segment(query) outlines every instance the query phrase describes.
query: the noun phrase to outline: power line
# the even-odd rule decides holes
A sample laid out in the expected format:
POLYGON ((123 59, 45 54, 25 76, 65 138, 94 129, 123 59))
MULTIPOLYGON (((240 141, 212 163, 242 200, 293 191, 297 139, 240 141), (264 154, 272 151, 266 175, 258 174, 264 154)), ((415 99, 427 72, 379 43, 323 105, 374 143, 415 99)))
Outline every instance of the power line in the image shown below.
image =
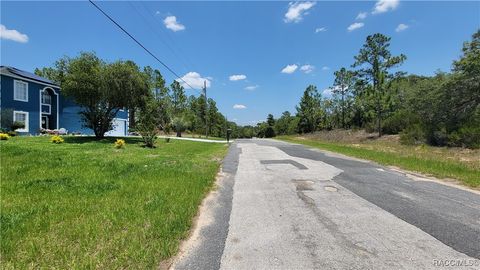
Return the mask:
POLYGON ((133 40, 141 47, 150 55, 155 59, 169 71, 175 76, 187 85, 192 89, 197 91, 199 92, 201 91, 193 87, 181 77, 167 65, 156 56, 126 30, 103 10, 91 0, 88 1, 95 7, 105 16, 119 28, 133 40))
POLYGON ((179 60, 187 71, 188 71, 192 70, 188 68, 185 62, 173 49, 166 41, 166 40, 161 38, 160 34, 158 33, 157 28, 153 27, 151 22, 149 21, 148 20, 132 2, 128 2, 128 3, 132 8, 147 25, 150 29, 158 38, 160 42, 164 44, 167 49, 171 52, 173 56, 179 60))
MULTIPOLYGON (((178 45, 172 37, 171 31, 167 31, 162 27, 158 27, 154 29, 160 29, 160 30, 164 35, 170 43, 171 44, 172 44, 174 49, 176 49, 185 62, 186 66, 187 66, 194 68, 189 70, 198 70, 198 69, 195 64, 191 61, 190 60, 183 51, 182 52, 181 46, 178 45)), ((165 23, 161 20, 158 18, 160 17, 153 14, 143 1, 137 2, 139 3, 150 17, 156 22, 161 24, 165 23)))

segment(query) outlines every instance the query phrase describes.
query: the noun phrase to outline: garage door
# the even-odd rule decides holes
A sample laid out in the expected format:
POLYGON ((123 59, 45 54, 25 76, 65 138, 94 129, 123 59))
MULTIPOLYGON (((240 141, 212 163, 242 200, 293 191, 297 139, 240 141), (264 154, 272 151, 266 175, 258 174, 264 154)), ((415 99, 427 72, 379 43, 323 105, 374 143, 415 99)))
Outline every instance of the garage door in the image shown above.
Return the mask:
POLYGON ((126 136, 126 120, 120 119, 116 119, 116 117, 113 121, 113 129, 105 134, 107 135, 105 136, 126 136))

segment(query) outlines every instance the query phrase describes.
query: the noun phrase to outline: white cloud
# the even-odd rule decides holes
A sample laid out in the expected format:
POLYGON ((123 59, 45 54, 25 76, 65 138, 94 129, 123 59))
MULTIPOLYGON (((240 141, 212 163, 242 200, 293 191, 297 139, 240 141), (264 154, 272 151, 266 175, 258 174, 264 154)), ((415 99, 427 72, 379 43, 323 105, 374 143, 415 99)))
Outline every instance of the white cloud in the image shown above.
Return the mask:
POLYGON ((398 7, 400 0, 378 0, 376 3, 372 12, 372 14, 376 14, 383 13, 389 11, 395 10, 398 7))
POLYGON ((402 23, 398 25, 395 30, 396 32, 400 32, 406 30, 408 27, 409 29, 409 26, 405 24, 402 23))
POLYGON ((234 106, 233 104, 233 109, 245 109, 248 108, 244 105, 240 104, 235 104, 234 106))
POLYGON ((162 13, 160 11, 156 11, 155 14, 156 15, 160 15, 162 13))
POLYGON ((289 4, 289 8, 285 16, 284 20, 286 23, 295 22, 295 23, 299 22, 303 19, 303 15, 304 15, 308 14, 308 10, 314 6, 315 6, 316 2, 290 2, 289 4))
POLYGON ((366 18, 367 16, 367 12, 361 12, 357 15, 356 20, 362 20, 366 18))
POLYGON ((238 75, 233 75, 229 76, 229 80, 232 81, 234 81, 243 80, 247 78, 246 75, 240 74, 238 75))
POLYGON ((258 85, 251 85, 253 86, 249 86, 245 87, 245 90, 252 91, 258 88, 260 86, 258 85))
POLYGON ((327 97, 332 97, 333 93, 332 90, 334 89, 330 88, 327 88, 322 91, 322 96, 327 97))
POLYGON ((281 73, 291 74, 292 73, 296 71, 298 67, 298 65, 294 64, 290 65, 288 65, 284 68, 282 69, 281 73))
POLYGON ((327 31, 327 28, 325 27, 320 27, 315 29, 315 33, 323 32, 327 31))
POLYGON ((171 30, 175 32, 185 30, 185 26, 177 22, 176 16, 167 16, 164 20, 164 24, 166 27, 166 28, 171 30))
POLYGON ((195 72, 189 72, 182 77, 180 78, 184 80, 177 79, 177 80, 183 87, 187 89, 191 89, 190 86, 197 89, 203 88, 204 84, 204 82, 206 82, 206 86, 208 89, 211 85, 211 81, 212 79, 213 78, 209 77, 202 78, 199 73, 195 72), (188 85, 185 83, 187 81, 188 85))
POLYGON ((322 69, 324 71, 330 70, 330 67, 326 66, 323 66, 322 69))
POLYGON ((21 33, 16 30, 12 29, 8 29, 2 24, 0 24, 0 38, 3 39, 10 40, 22 43, 24 43, 28 42, 29 39, 27 35, 21 33))
POLYGON ((350 32, 363 27, 364 25, 364 23, 363 23, 356 22, 352 24, 347 28, 348 32, 349 30, 350 32))
POLYGON ((315 68, 313 65, 306 64, 306 65, 301 66, 300 69, 302 71, 305 73, 307 73, 307 74, 312 72, 315 68))

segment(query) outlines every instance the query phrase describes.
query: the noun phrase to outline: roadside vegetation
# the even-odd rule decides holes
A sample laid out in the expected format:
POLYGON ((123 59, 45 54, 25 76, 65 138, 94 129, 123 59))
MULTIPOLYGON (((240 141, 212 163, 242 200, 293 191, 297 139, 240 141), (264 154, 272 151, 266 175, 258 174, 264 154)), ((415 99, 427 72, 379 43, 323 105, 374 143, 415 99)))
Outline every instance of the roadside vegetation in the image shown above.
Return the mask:
POLYGON ((80 137, 64 136, 60 139, 47 136, 33 137, 17 137, 0 141, 1 163, 1 222, 0 263, 3 269, 41 269, 46 268, 69 269, 156 269, 162 260, 169 258, 177 251, 180 240, 186 237, 201 200, 211 188, 227 147, 223 144, 194 142, 175 140, 158 140, 155 148, 146 148, 141 138, 107 138, 99 140, 91 137, 80 137))
POLYGON ((387 166, 394 166, 403 169, 441 178, 446 178, 458 180, 462 184, 476 188, 480 188, 480 149, 457 148, 445 147, 437 147, 429 146, 424 144, 415 146, 400 144, 398 135, 389 135, 379 138, 372 133, 367 133, 363 131, 353 131, 336 130, 332 131, 323 131, 309 134, 299 135, 282 135, 275 138, 289 142, 301 144, 321 149, 339 153, 363 159, 371 160, 387 166))
MULTIPOLYGON (((131 131, 141 134, 138 124, 144 112, 155 119, 143 119, 154 124, 158 132, 173 133, 181 137, 182 133, 205 134, 206 122, 210 136, 225 138, 227 130, 231 130, 231 138, 271 137, 278 135, 306 134, 317 131, 337 129, 360 129, 377 133, 379 138, 385 134, 399 134, 403 144, 475 148, 480 148, 480 29, 463 45, 459 59, 453 60, 451 72, 438 71, 433 77, 401 72, 401 66, 409 57, 403 54, 394 55, 390 52, 391 38, 379 33, 367 36, 364 44, 354 56, 350 67, 343 67, 334 72, 335 79, 330 87, 320 92, 315 85, 307 86, 297 106, 295 114, 285 110, 277 119, 270 113, 266 120, 255 125, 240 126, 230 121, 219 112, 213 99, 205 100, 204 95, 186 97, 184 86, 178 80, 167 85, 161 73, 147 66, 142 69, 131 61, 121 61, 106 63, 91 53, 83 53, 76 57, 59 59, 54 66, 35 70, 36 74, 50 79, 60 84, 66 95, 85 100, 84 110, 89 114, 93 111, 95 116, 84 114, 87 127, 100 122, 87 119, 106 119, 102 130, 111 129, 112 112, 104 104, 114 104, 114 112, 124 107, 129 107, 131 131), (131 79, 121 81, 113 88, 103 82, 117 76, 131 79), (105 90, 101 85, 124 92, 117 95, 105 90), (78 89, 76 85, 90 85, 92 89, 78 89), (98 101, 93 106, 90 100, 98 101), (147 106, 148 102, 157 104, 147 106), (151 111, 145 112, 146 106, 151 111), (85 92, 94 94, 86 96, 85 92)), ((100 133, 97 137, 102 137, 104 133, 100 133)))
POLYGON ((60 85, 63 95, 76 101, 82 109, 80 113, 84 126, 93 130, 97 138, 103 138, 108 131, 112 129, 113 119, 120 110, 128 107, 129 117, 129 128, 131 133, 141 135, 146 146, 153 147, 159 133, 172 134, 181 137, 184 132, 196 134, 204 134, 208 132, 208 136, 225 138, 227 129, 237 124, 228 121, 224 115, 220 113, 214 100, 203 95, 186 95, 185 87, 190 87, 181 81, 175 80, 168 85, 159 70, 146 66, 142 68, 132 61, 119 60, 112 62, 108 62, 99 58, 95 53, 83 52, 77 56, 60 58, 50 67, 36 68, 35 74, 49 79, 60 85))
POLYGON ((307 86, 302 96, 294 114, 286 111, 276 120, 270 113, 265 121, 253 126, 242 127, 239 132, 246 137, 276 137, 286 141, 303 144, 356 157, 375 161, 385 165, 390 165, 439 177, 456 179, 469 186, 478 188, 480 184, 480 116, 480 30, 472 35, 472 39, 463 44, 462 54, 458 60, 453 61, 451 73, 440 72, 430 77, 404 73, 399 70, 400 65, 407 60, 407 56, 401 54, 394 56, 390 51, 391 38, 378 33, 368 36, 352 62, 351 69, 342 68, 334 72, 335 78, 333 85, 321 94, 314 85, 307 86))
POLYGON ((347 130, 362 129, 368 132, 376 132, 378 137, 388 134, 399 134, 401 143, 408 145, 422 145, 472 148, 480 148, 480 30, 472 35, 472 40, 463 43, 460 59, 453 61, 451 73, 438 71, 435 76, 425 76, 403 73, 400 66, 409 59, 403 54, 393 55, 390 51, 391 38, 378 33, 368 36, 358 54, 353 57, 351 68, 342 68, 334 72, 335 78, 332 86, 320 93, 314 85, 308 86, 301 97, 295 113, 285 112, 275 120, 272 115, 268 115, 267 120, 256 125, 243 127, 237 131, 243 137, 271 137, 278 135, 306 134, 318 131, 341 129, 347 130))

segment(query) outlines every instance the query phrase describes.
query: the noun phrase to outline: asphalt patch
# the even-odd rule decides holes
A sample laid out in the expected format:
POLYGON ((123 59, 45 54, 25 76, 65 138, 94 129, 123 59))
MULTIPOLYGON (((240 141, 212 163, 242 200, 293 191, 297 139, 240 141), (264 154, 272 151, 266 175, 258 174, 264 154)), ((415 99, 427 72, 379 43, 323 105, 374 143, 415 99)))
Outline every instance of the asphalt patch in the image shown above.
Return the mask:
POLYGON ((284 160, 261 160, 260 163, 265 165, 278 164, 288 164, 292 165, 301 170, 307 170, 308 168, 302 164, 296 161, 290 159, 286 159, 284 160))

